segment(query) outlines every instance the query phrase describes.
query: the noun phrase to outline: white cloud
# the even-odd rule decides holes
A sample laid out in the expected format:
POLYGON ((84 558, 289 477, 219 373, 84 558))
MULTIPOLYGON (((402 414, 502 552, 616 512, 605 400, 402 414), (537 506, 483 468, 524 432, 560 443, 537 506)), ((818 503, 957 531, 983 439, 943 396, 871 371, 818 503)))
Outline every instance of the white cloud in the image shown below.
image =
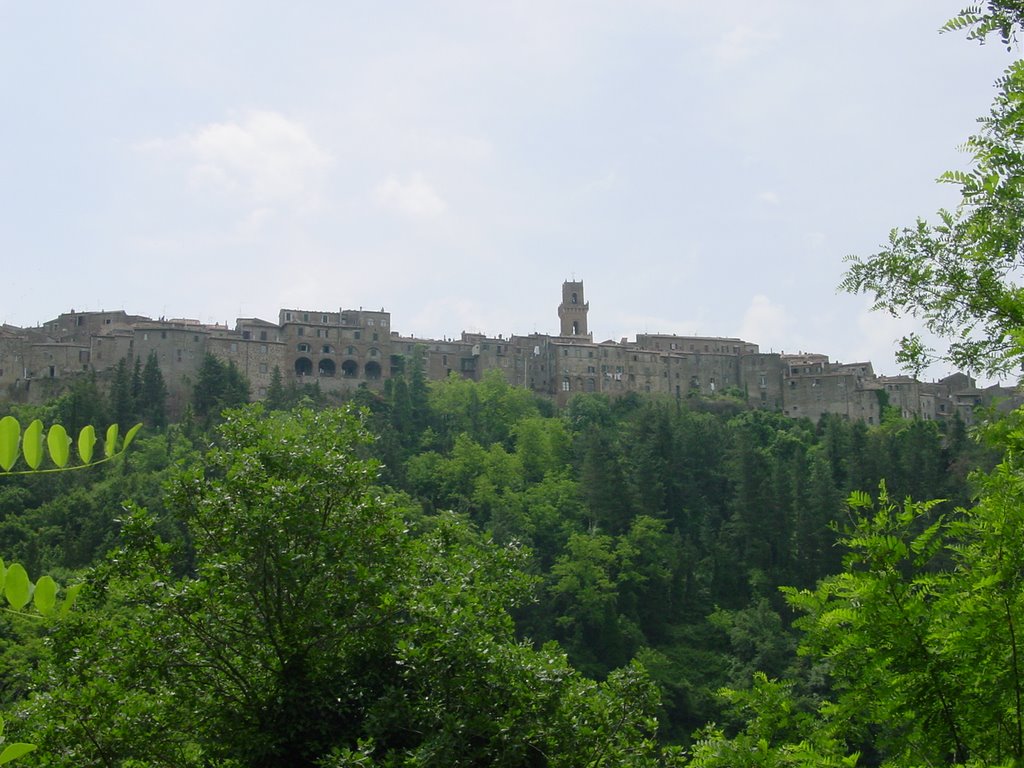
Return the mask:
POLYGON ((191 188, 199 192, 216 194, 247 205, 261 205, 288 202, 312 201, 333 158, 313 140, 304 125, 274 111, 250 111, 237 120, 211 123, 171 140, 158 139, 144 143, 140 148, 187 164, 186 175, 191 188))
POLYGON ((803 238, 805 244, 808 249, 816 251, 820 251, 825 245, 827 241, 827 237, 824 232, 811 231, 804 233, 803 238))
POLYGON ((794 321, 785 306, 773 303, 767 296, 759 294, 754 296, 744 315, 739 335, 743 339, 759 344, 762 352, 772 348, 776 351, 788 346, 792 349, 797 340, 794 331, 794 321))
POLYGON ((447 209, 447 204, 425 179, 418 172, 404 182, 393 176, 381 181, 374 190, 374 199, 381 207, 395 211, 405 216, 416 219, 434 218, 444 213, 447 209))
POLYGON ((588 192, 606 192, 612 190, 618 182, 618 174, 613 170, 609 170, 600 176, 588 182, 583 189, 588 192))
POLYGON ((735 68, 746 63, 763 52, 778 36, 746 24, 739 24, 728 29, 716 42, 711 51, 713 59, 718 66, 724 68, 735 68))
POLYGON ((769 190, 759 193, 757 197, 759 201, 772 205, 778 205, 782 202, 777 192, 769 190))

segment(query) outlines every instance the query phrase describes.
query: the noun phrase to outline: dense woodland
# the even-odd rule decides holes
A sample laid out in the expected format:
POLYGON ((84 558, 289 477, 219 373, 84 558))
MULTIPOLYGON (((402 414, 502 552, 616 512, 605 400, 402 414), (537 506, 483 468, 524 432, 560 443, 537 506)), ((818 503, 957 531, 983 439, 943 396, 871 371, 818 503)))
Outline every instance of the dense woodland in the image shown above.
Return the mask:
MULTIPOLYGON (((158 365, 118 367, 108 390, 87 378, 44 409, 11 408, 20 422, 146 424, 123 459, 83 471, 0 477, 0 551, 35 574, 87 584, 73 612, 53 624, 11 615, 3 620, 3 706, 20 716, 7 729, 42 747, 30 757, 43 765, 482 765, 581 765, 594 749, 593 765, 719 764, 700 757, 700 744, 727 743, 743 716, 724 688, 750 693, 754 681, 793 702, 792 717, 808 716, 837 693, 827 653, 814 652, 801 627, 813 598, 816 584, 853 566, 855 555, 848 542, 865 520, 846 500, 861 488, 897 500, 942 497, 895 535, 913 536, 972 502, 971 470, 995 466, 999 451, 971 438, 963 424, 889 419, 876 428, 834 417, 815 424, 748 408, 740 399, 579 396, 563 411, 494 375, 478 383, 457 378, 428 384, 415 356, 382 394, 360 389, 346 402, 328 402, 314 387, 274 386, 266 404, 242 406, 247 390, 236 371, 209 357, 195 385, 193 402, 179 422, 167 425, 158 365)), ((888 756, 869 735, 852 732, 834 752, 861 751, 864 766, 888 756)))

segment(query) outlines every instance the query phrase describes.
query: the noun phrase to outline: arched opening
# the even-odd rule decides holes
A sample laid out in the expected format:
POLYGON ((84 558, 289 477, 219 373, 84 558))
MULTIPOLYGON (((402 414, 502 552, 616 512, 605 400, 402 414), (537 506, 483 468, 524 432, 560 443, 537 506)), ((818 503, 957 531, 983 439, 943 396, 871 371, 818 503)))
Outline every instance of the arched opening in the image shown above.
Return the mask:
POLYGON ((595 392, 596 384, 594 378, 589 378, 586 382, 586 392, 591 393, 595 392))
POLYGON ((336 366, 334 361, 330 359, 323 359, 319 361, 318 368, 319 375, 322 376, 333 377, 336 373, 336 366))
POLYGON ((365 377, 368 379, 375 380, 381 378, 381 367, 379 363, 375 361, 366 362, 365 369, 365 377))
POLYGON ((571 295, 571 304, 575 304, 574 305, 578 303, 578 297, 577 293, 573 292, 571 295))
POLYGON ((353 360, 345 360, 341 367, 343 376, 347 378, 355 378, 358 374, 358 364, 353 360))
POLYGON ((304 357, 298 357, 295 362, 295 372, 297 376, 307 376, 312 375, 313 369, 312 361, 308 358, 304 357))
POLYGON ((579 333, 579 326, 578 321, 573 321, 572 326, 572 334, 574 335, 578 335, 579 333))

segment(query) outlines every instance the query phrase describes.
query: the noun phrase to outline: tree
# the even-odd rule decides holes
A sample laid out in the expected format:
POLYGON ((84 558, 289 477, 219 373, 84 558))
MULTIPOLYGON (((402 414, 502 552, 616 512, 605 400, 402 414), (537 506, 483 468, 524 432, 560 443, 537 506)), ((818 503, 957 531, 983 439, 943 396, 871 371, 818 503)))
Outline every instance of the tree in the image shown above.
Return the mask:
POLYGON ((287 399, 281 372, 279 366, 275 365, 271 375, 271 380, 267 390, 267 395, 264 404, 268 410, 281 410, 287 408, 287 399))
POLYGON ((943 765, 999 765, 1024 760, 1024 644, 1024 592, 1021 588, 1024 555, 1024 482, 1018 460, 1010 458, 983 481, 984 495, 976 506, 948 519, 935 514, 936 502, 895 504, 882 486, 877 504, 864 493, 851 496, 852 524, 841 540, 848 550, 845 572, 825 579, 813 590, 787 591, 791 604, 808 614, 797 623, 804 631, 803 652, 827 661, 833 680, 834 713, 848 724, 848 742, 867 741, 894 766, 943 765))
POLYGON ((529 599, 531 579, 523 570, 525 553, 515 545, 497 547, 456 515, 431 517, 416 532, 409 531, 407 501, 375 486, 376 464, 359 456, 371 438, 352 411, 270 412, 257 406, 225 412, 215 447, 190 468, 180 469, 169 499, 187 527, 191 549, 184 565, 153 534, 154 520, 139 509, 125 523, 126 548, 97 571, 88 611, 61 629, 55 663, 44 672, 50 684, 33 699, 37 738, 65 764, 296 766, 556 766, 671 765, 678 756, 659 750, 652 740, 657 691, 637 665, 615 672, 599 685, 570 669, 561 650, 517 642, 509 609, 529 599))
POLYGON ((141 385, 139 399, 140 415, 144 422, 153 427, 160 428, 166 426, 167 420, 166 408, 167 390, 155 350, 151 350, 148 356, 141 377, 141 385))
POLYGON ((249 402, 249 384, 233 362, 224 363, 211 354, 207 353, 200 368, 193 389, 193 404, 197 415, 208 423, 218 416, 223 410, 249 402))
POLYGON ((56 402, 56 421, 61 424, 71 433, 76 433, 87 425, 109 423, 107 398, 97 385, 95 372, 91 371, 87 374, 73 378, 70 388, 56 402))
POLYGON ((113 421, 123 428, 133 422, 136 416, 136 402, 132 389, 132 377, 126 358, 122 357, 116 365, 110 391, 110 399, 113 421))
MULTIPOLYGON (((970 170, 947 172, 939 178, 960 188, 961 201, 956 211, 939 211, 936 225, 919 219, 915 226, 892 230, 887 246, 869 258, 849 257, 850 265, 841 286, 845 290, 873 295, 876 309, 919 317, 928 331, 950 340, 946 351, 930 350, 917 334, 903 338, 899 359, 914 372, 936 359, 947 360, 966 370, 1000 374, 1019 369, 1024 360, 1024 290, 1014 282, 1024 262, 1024 108, 1024 60, 1012 63, 997 83, 998 93, 989 116, 980 119, 981 130, 964 144, 973 162, 970 170)), ((982 40, 997 32, 1005 44, 1014 39, 1024 22, 1024 8, 1018 0, 989 0, 986 11, 974 5, 946 24, 946 30, 967 29, 972 38, 982 40)))

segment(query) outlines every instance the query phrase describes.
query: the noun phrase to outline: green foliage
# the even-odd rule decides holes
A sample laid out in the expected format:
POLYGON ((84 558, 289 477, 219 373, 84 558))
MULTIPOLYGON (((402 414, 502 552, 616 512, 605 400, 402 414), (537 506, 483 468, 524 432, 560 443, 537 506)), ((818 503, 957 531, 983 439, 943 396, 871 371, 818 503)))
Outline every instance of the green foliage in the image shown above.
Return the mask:
MULTIPOLYGON (((443 446, 450 446, 457 435, 465 433, 484 446, 500 442, 511 448, 511 427, 522 419, 540 414, 536 396, 527 390, 509 385, 500 371, 492 370, 478 383, 463 379, 453 374, 441 382, 431 382, 429 388, 429 407, 436 421, 436 430, 443 446)), ((415 390, 410 386, 410 397, 415 390)))
POLYGON ((226 364, 208 352, 204 357, 193 388, 192 404, 199 419, 208 426, 226 409, 249 403, 250 391, 249 383, 232 361, 226 364))
MULTIPOLYGON (((166 410, 168 394, 166 384, 161 371, 155 350, 151 350, 141 374, 140 393, 138 399, 139 416, 145 424, 157 428, 165 427, 167 423, 167 414, 166 410)), ((135 364, 138 366, 138 357, 135 364)))
POLYGON ((72 469, 80 469, 97 465, 124 453, 131 444, 142 425, 138 424, 129 429, 120 442, 118 424, 113 424, 107 429, 102 459, 93 461, 94 450, 97 440, 94 427, 90 425, 83 427, 77 439, 77 446, 80 463, 69 466, 72 440, 63 426, 59 424, 52 425, 46 433, 44 450, 44 428, 40 419, 33 420, 22 433, 20 423, 13 416, 5 416, 0 421, 0 475, 34 474, 41 472, 56 472, 72 469), (54 467, 42 469, 43 459, 47 452, 54 467), (28 469, 14 470, 20 457, 28 469))
POLYGON ((983 43, 992 33, 997 33, 1002 43, 1007 46, 1007 50, 1011 50, 1010 44, 1016 41, 1024 12, 1018 0, 988 0, 985 7, 979 4, 967 6, 942 26, 941 31, 946 32, 968 30, 967 38, 983 43))
MULTIPOLYGON (((962 502, 970 497, 963 478, 985 455, 958 429, 896 419, 874 429, 836 417, 813 424, 764 413, 709 412, 697 401, 575 399, 562 415, 551 417, 500 382, 451 381, 413 405, 412 361, 407 361, 402 386, 352 394, 359 412, 242 410, 216 431, 199 424, 176 426, 132 442, 132 462, 118 471, 9 477, 0 482, 0 549, 33 572, 82 567, 113 548, 109 559, 92 570, 82 605, 51 630, 46 654, 0 627, 0 669, 9 702, 24 694, 24 671, 47 654, 34 691, 10 726, 56 765, 312 764, 383 765, 678 764, 679 754, 654 746, 654 734, 683 744, 708 719, 727 724, 700 737, 725 751, 747 731, 724 711, 739 701, 715 696, 722 685, 745 692, 754 670, 794 679, 784 684, 797 722, 745 742, 748 752, 766 737, 769 759, 829 763, 861 750, 868 764, 891 758, 901 736, 865 715, 841 730, 844 701, 827 705, 830 660, 809 649, 794 659, 793 612, 775 588, 786 583, 805 589, 843 567, 836 542, 845 496, 888 475, 893 499, 935 488, 962 502), (149 510, 123 511, 128 498, 149 510)), ((955 519, 952 503, 928 511, 955 519)))
MULTIPOLYGON (((7 606, 1 609, 7 614, 21 617, 44 618, 52 618, 58 615, 66 616, 75 602, 82 585, 77 584, 67 589, 63 600, 58 605, 57 596, 59 588, 53 578, 47 575, 41 576, 35 584, 31 583, 24 567, 17 562, 6 566, 0 558, 0 599, 6 600, 7 606)), ((9 763, 37 749, 35 744, 24 742, 16 742, 5 744, 5 720, 0 716, 0 766, 9 763)), ((4 663, 10 658, 5 654, 4 663)))
POLYGON ((833 681, 836 715, 848 723, 849 740, 870 739, 872 748, 887 756, 887 766, 976 764, 995 765, 1024 758, 1020 633, 1024 604, 1021 577, 1024 560, 1024 482, 1016 461, 1010 458, 982 480, 983 494, 977 506, 948 517, 935 514, 936 502, 894 504, 882 486, 877 505, 865 494, 857 493, 849 499, 854 518, 842 541, 849 550, 844 573, 826 578, 812 591, 788 590, 789 601, 807 615, 797 623, 805 632, 801 652, 827 661, 833 681))
POLYGON ((24 567, 18 563, 11 563, 7 567, 0 558, 0 596, 7 601, 9 607, 4 610, 20 615, 30 605, 39 616, 52 617, 59 615, 66 615, 74 604, 82 584, 77 584, 67 589, 63 600, 58 604, 57 597, 59 586, 53 578, 48 575, 42 576, 34 585, 30 580, 24 567))
MULTIPOLYGON (((201 460, 180 468, 169 492, 170 502, 187 527, 189 550, 176 554, 154 535, 157 520, 138 510, 125 522, 126 547, 90 577, 95 584, 89 604, 58 629, 53 663, 26 711, 35 737, 60 764, 235 765, 528 766, 669 765, 679 757, 654 742, 657 689, 638 666, 630 666, 595 684, 572 669, 559 649, 518 643, 509 610, 529 602, 532 579, 525 572, 526 553, 516 545, 497 546, 456 515, 435 516, 410 531, 408 501, 376 487, 377 465, 359 454, 371 438, 355 415, 337 410, 269 413, 255 407, 226 413, 215 445, 201 460), (175 575, 181 555, 187 559, 187 575, 175 575)), ((496 444, 483 454, 496 472, 519 463, 496 444)))
POLYGON ((731 737, 713 723, 698 731, 688 765, 692 768, 813 768, 823 766, 852 768, 858 764, 859 753, 846 754, 844 742, 836 737, 831 711, 815 712, 802 709, 794 698, 791 684, 771 680, 762 673, 755 673, 752 688, 745 690, 723 689, 720 694, 743 724, 739 733, 731 737))
POLYGON ((0 716, 0 749, 0 766, 9 763, 35 750, 36 746, 32 744, 20 742, 5 744, 4 732, 5 726, 5 720, 0 716))

